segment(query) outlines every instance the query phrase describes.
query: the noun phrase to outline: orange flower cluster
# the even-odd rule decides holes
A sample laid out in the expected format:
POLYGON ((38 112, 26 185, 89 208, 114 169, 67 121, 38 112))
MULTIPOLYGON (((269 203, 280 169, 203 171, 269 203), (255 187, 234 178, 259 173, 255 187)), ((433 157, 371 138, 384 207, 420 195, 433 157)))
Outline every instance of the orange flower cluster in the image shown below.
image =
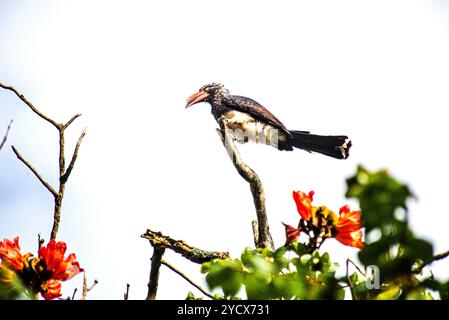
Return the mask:
POLYGON ((341 243, 345 245, 363 249, 363 239, 361 216, 361 211, 352 211, 348 205, 341 207, 338 215, 324 206, 316 207, 312 205, 314 192, 310 190, 309 194, 299 191, 294 191, 293 196, 299 214, 301 218, 297 228, 284 224, 286 235, 286 244, 294 242, 298 240, 301 231, 306 232, 313 241, 315 248, 321 244, 325 239, 333 237, 341 243))
POLYGON ((39 293, 46 299, 54 299, 61 296, 61 281, 65 281, 70 279, 82 271, 74 253, 64 258, 65 253, 67 248, 65 242, 58 242, 51 240, 46 246, 42 246, 38 252, 38 257, 33 257, 31 253, 22 254, 19 244, 19 237, 15 237, 13 241, 6 239, 0 242, 0 254, 1 264, 0 262, 1 277, 0 281, 4 284, 12 281, 13 277, 21 280, 24 286, 28 290, 34 295, 39 293))

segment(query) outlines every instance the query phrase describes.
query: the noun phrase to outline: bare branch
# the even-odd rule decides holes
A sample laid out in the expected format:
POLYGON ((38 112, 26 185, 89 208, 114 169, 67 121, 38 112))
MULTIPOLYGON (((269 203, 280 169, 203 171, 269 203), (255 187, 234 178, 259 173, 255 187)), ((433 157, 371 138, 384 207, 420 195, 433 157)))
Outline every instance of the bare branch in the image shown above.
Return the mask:
POLYGON ((86 300, 87 294, 89 292, 98 284, 98 280, 95 279, 93 283, 90 287, 88 287, 87 282, 86 272, 84 270, 83 276, 84 274, 83 281, 83 286, 81 300, 86 300))
POLYGON ((446 251, 435 255, 430 259, 430 260, 420 265, 415 269, 414 268, 413 273, 420 274, 424 268, 425 267, 433 263, 433 262, 447 258, 449 255, 449 250, 446 251))
POLYGON ((129 294, 130 284, 127 283, 126 288, 126 292, 124 294, 124 300, 129 300, 129 294))
POLYGON ((11 91, 16 94, 17 97, 21 100, 36 114, 43 119, 50 123, 54 126, 60 131, 61 125, 47 116, 45 115, 41 112, 29 101, 24 97, 24 95, 17 91, 14 87, 5 85, 5 84, 0 83, 0 87, 7 90, 11 91))
POLYGON ((88 292, 87 280, 86 273, 85 271, 83 274, 83 284, 81 300, 85 300, 88 292))
POLYGON ((193 286, 199 290, 201 292, 208 297, 212 299, 215 297, 200 286, 194 282, 188 277, 183 273, 177 269, 172 265, 166 261, 162 259, 161 263, 166 266, 174 272, 181 276, 183 278, 193 286))
POLYGON ((87 128, 85 128, 82 132, 77 142, 71 161, 67 169, 64 174, 61 178, 61 182, 64 183, 66 183, 73 169, 75 162, 77 158, 79 149, 83 139, 86 133, 87 128))
POLYGON ((353 300, 358 300, 356 293, 349 275, 349 263, 352 263, 359 271, 359 268, 348 258, 346 261, 346 278, 348 282, 348 285, 350 289, 351 295, 353 300))
POLYGON ((253 220, 252 223, 252 227, 254 243, 256 247, 258 246, 259 238, 259 231, 258 222, 257 220, 253 220))
POLYGON ((350 259, 348 257, 347 262, 347 263, 351 263, 357 270, 357 271, 365 277, 366 277, 366 276, 365 272, 362 271, 359 266, 350 259))
POLYGON ((42 177, 32 165, 26 160, 23 157, 19 152, 13 145, 12 148, 12 149, 15 154, 19 160, 21 160, 34 174, 38 179, 47 189, 54 197, 58 197, 58 193, 51 187, 49 183, 42 178, 42 177))
POLYGON ((159 272, 162 260, 162 257, 166 249, 162 247, 154 246, 153 257, 152 255, 151 262, 151 268, 149 280, 148 285, 148 292, 146 300, 155 300, 157 292, 159 279, 159 272))
POLYGON ((148 229, 141 237, 149 240, 151 244, 154 248, 167 248, 175 252, 180 254, 187 259, 195 263, 199 263, 199 264, 216 259, 229 259, 229 253, 225 252, 218 252, 208 251, 201 249, 193 247, 181 240, 176 240, 168 236, 164 236, 162 233, 153 231, 148 229))
POLYGON ((268 219, 267 218, 265 204, 265 196, 262 184, 257 174, 247 165, 242 161, 241 157, 227 126, 226 119, 222 118, 218 120, 221 130, 217 129, 224 146, 228 153, 234 166, 241 177, 250 184, 250 186, 256 211, 258 227, 258 231, 256 247, 261 248, 267 248, 274 249, 274 244, 269 229, 268 219))
POLYGON ((3 138, 1 143, 0 144, 0 150, 2 149, 7 140, 8 135, 12 124, 13 122, 13 120, 11 120, 6 130, 6 132, 3 138))
POLYGON ((68 122, 63 125, 64 130, 65 129, 72 124, 74 120, 75 121, 79 116, 80 118, 81 114, 77 114, 73 116, 68 122))
MULTIPOLYGON (((76 145, 69 167, 66 170, 65 165, 65 129, 73 123, 82 114, 76 114, 66 123, 59 123, 45 115, 41 112, 19 92, 14 87, 5 85, 0 82, 0 87, 13 92, 36 114, 40 117, 53 125, 59 131, 59 188, 58 192, 54 189, 42 178, 34 167, 27 161, 23 158, 14 146, 12 147, 15 154, 36 176, 43 185, 51 192, 54 197, 54 207, 53 224, 50 236, 51 240, 56 239, 57 233, 59 229, 61 214, 62 203, 64 196, 65 188, 65 184, 71 173, 78 155, 79 148, 86 133, 86 128, 81 134, 76 145)), ((2 147, 6 139, 6 135, 1 145, 2 147)))
POLYGON ((446 251, 442 253, 434 255, 432 259, 431 258, 431 262, 433 262, 444 259, 449 256, 449 250, 447 251, 446 251))
POLYGON ((38 249, 40 249, 43 245, 45 241, 42 237, 41 239, 41 235, 42 234, 38 233, 38 249))
POLYGON ((76 288, 75 288, 72 295, 71 300, 74 300, 75 298, 76 293, 78 289, 76 288))
POLYGON ((152 258, 151 259, 151 268, 148 286, 147 300, 152 300, 156 299, 159 277, 159 271, 165 249, 169 249, 181 255, 192 262, 201 264, 202 263, 216 259, 229 259, 229 253, 225 252, 212 252, 193 247, 181 240, 176 240, 170 237, 162 235, 162 233, 153 231, 148 229, 141 237, 149 240, 154 249, 152 258))

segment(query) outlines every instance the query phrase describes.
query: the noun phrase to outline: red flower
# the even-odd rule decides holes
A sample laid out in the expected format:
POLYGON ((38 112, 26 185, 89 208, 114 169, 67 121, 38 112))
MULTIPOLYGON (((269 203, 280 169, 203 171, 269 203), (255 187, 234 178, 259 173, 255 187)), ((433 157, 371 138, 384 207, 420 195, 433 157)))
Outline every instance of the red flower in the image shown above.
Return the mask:
POLYGON ((38 252, 40 257, 45 261, 45 268, 50 274, 50 278, 54 280, 60 280, 64 281, 69 279, 83 271, 76 260, 76 256, 72 252, 64 261, 64 256, 67 247, 65 242, 56 242, 55 240, 51 240, 47 245, 47 247, 41 247, 38 252))
POLYGON ((59 297, 62 296, 61 291, 61 283, 59 280, 51 279, 41 286, 42 294, 43 297, 47 300, 51 300, 59 297))
POLYGON ((20 251, 19 240, 18 236, 12 241, 5 239, 0 242, 0 286, 13 286, 16 281, 20 280, 24 287, 33 294, 41 293, 45 299, 54 299, 61 296, 61 282, 69 279, 83 271, 80 267, 75 255, 71 253, 65 260, 66 244, 63 242, 58 242, 51 240, 46 247, 39 248, 39 256, 34 258, 30 252, 22 256, 20 251))
POLYGON ((16 271, 22 270, 24 266, 24 259, 20 251, 19 241, 19 237, 17 237, 12 241, 6 238, 2 241, 0 241, 0 259, 4 262, 10 267, 16 271))
POLYGON ((298 240, 300 234, 300 230, 298 227, 298 229, 284 223, 282 224, 285 226, 286 240, 286 244, 289 244, 294 242, 298 240))
POLYGON ((360 220, 361 212, 359 211, 352 211, 348 205, 346 205, 340 208, 338 221, 335 225, 336 233, 335 238, 343 244, 361 249, 363 248, 363 243, 362 239, 363 235, 362 231, 360 230, 363 226, 360 220))
POLYGON ((308 221, 312 216, 312 203, 313 199, 314 191, 310 191, 308 195, 301 191, 293 191, 293 197, 296 203, 297 208, 298 212, 302 218, 303 220, 308 221))

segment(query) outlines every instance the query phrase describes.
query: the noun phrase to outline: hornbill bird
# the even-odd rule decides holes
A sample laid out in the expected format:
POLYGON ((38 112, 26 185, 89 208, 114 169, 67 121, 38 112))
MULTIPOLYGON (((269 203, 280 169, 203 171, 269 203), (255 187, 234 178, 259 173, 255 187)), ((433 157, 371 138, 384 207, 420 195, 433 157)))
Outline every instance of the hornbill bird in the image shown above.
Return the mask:
POLYGON ((191 95, 187 100, 186 108, 201 102, 208 102, 211 106, 211 112, 218 123, 223 116, 226 121, 227 129, 231 132, 232 138, 241 143, 252 141, 274 146, 279 150, 292 151, 293 147, 305 150, 311 152, 316 152, 339 159, 346 159, 349 155, 349 150, 351 146, 351 141, 345 135, 329 136, 317 135, 304 131, 288 130, 283 123, 259 103, 249 98, 241 96, 233 95, 222 85, 217 83, 213 83, 202 86, 199 91, 191 95))

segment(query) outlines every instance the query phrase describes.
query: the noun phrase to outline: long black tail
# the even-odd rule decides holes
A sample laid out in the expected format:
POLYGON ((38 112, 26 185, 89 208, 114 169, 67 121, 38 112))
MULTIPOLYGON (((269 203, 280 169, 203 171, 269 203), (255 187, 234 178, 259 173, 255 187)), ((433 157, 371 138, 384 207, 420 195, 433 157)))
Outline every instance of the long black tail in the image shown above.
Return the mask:
POLYGON ((291 141, 292 146, 298 148, 303 149, 309 151, 317 152, 325 155, 339 159, 344 159, 348 158, 349 154, 349 150, 351 146, 351 142, 347 136, 324 136, 311 134, 303 131, 290 131, 293 138, 291 141))

